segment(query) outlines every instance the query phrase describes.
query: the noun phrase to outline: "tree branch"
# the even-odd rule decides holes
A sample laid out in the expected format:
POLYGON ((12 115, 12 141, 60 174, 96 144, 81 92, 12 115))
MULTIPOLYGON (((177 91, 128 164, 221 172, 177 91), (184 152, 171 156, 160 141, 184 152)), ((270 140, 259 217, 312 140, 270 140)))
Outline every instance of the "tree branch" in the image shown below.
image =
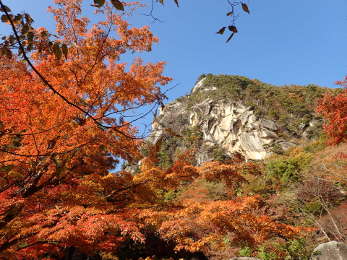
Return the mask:
POLYGON ((29 66, 36 74, 47 87, 55 94, 61 98, 64 102, 80 111, 88 117, 92 119, 94 123, 103 128, 110 129, 111 129, 120 134, 128 138, 133 139, 139 139, 137 138, 129 135, 125 133, 118 129, 120 127, 108 126, 104 125, 101 123, 96 119, 87 111, 72 102, 52 86, 49 82, 36 68, 32 63, 28 57, 24 48, 22 44, 19 36, 13 21, 7 10, 1 0, 0 1, 0 6, 5 13, 6 16, 10 23, 11 27, 24 59, 28 64, 29 66))

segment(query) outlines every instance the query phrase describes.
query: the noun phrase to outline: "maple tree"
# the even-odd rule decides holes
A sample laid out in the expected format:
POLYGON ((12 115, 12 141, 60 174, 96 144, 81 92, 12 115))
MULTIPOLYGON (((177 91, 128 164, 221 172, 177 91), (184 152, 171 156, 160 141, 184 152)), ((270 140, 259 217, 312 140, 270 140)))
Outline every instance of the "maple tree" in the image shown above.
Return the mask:
POLYGON ((187 151, 168 169, 159 168, 157 155, 160 142, 155 145, 147 157, 141 159, 140 171, 136 176, 124 171, 111 173, 120 158, 131 162, 140 160, 139 146, 141 142, 132 121, 127 120, 127 112, 149 105, 160 105, 165 97, 160 88, 169 82, 170 78, 162 75, 165 63, 144 63, 138 58, 131 64, 119 63, 120 57, 132 52, 149 51, 158 40, 146 26, 141 28, 131 27, 126 20, 126 14, 117 11, 136 7, 137 3, 94 1, 98 8, 96 12, 104 18, 98 23, 90 24, 89 19, 82 16, 81 0, 55 0, 56 6, 50 8, 57 23, 57 39, 44 28, 33 29, 31 17, 26 14, 11 16, 9 8, 1 3, 2 20, 11 26, 13 34, 4 38, 1 46, 0 77, 0 257, 11 259, 40 258, 60 258, 66 248, 75 248, 89 255, 104 252, 115 252, 126 239, 145 244, 148 229, 153 226, 163 240, 175 242, 176 250, 201 251, 207 254, 225 247, 225 239, 236 243, 242 241, 252 244, 259 244, 274 236, 293 237, 306 229, 278 223, 262 211, 265 203, 259 196, 236 196, 237 186, 246 181, 241 173, 259 174, 256 165, 236 160, 226 163, 210 162, 200 166, 193 166, 190 159, 192 151, 187 151), (201 182, 209 182, 221 181, 226 189, 225 199, 211 199, 201 182), (180 192, 176 200, 165 199, 165 194, 180 192))
POLYGON ((237 187, 246 182, 243 174, 260 175, 260 170, 257 165, 251 162, 244 162, 238 158, 224 163, 215 161, 207 162, 200 166, 192 166, 190 159, 195 151, 187 151, 181 154, 172 166, 165 170, 156 166, 158 162, 156 156, 152 157, 158 149, 154 148, 148 157, 141 161, 141 169, 134 179, 141 182, 148 179, 147 189, 151 189, 153 194, 164 194, 164 199, 155 207, 144 208, 139 215, 139 221, 150 227, 154 226, 164 241, 174 241, 176 245, 175 250, 184 250, 190 252, 203 252, 206 256, 210 256, 231 250, 231 245, 239 245, 245 243, 254 247, 269 239, 276 237, 290 238, 300 236, 302 231, 312 231, 312 228, 297 227, 276 222, 263 211, 267 204, 259 195, 249 196, 236 196, 237 187), (223 183, 225 192, 223 198, 212 198, 209 191, 206 187, 206 184, 215 182, 223 183), (174 199, 165 199, 165 195, 173 191, 177 193, 174 199))
POLYGON ((319 102, 317 108, 317 112, 321 114, 326 121, 324 125, 324 129, 327 134, 329 138, 328 142, 331 144, 337 144, 343 142, 347 140, 347 76, 345 81, 341 81, 336 83, 344 87, 341 92, 335 95, 330 94, 326 94, 319 102))
MULTIPOLYGON (((1 22, 10 23, 12 27, 13 33, 6 37, 7 36, 2 37, 3 42, 0 43, 0 54, 10 57, 12 56, 13 49, 18 49, 18 54, 21 56, 30 64, 28 57, 26 57, 26 53, 32 51, 34 47, 38 47, 36 43, 37 38, 33 31, 32 23, 34 21, 29 13, 19 13, 15 15, 11 13, 11 9, 0 1, 0 12, 5 13, 1 15, 1 22)), ((243 1, 227 1, 228 7, 226 15, 230 20, 226 26, 224 26, 217 31, 217 34, 223 35, 227 31, 231 32, 226 41, 226 43, 230 41, 238 31, 236 24, 242 9, 242 12, 250 14, 250 10, 248 4, 243 1)), ((46 42, 50 47, 58 58, 67 55, 68 49, 67 44, 56 41, 51 38, 47 37, 46 42)), ((125 7, 134 3, 116 0, 109 0, 110 4, 119 11, 125 11, 125 7)), ((163 5, 167 2, 163 0, 152 0, 149 13, 145 14, 155 20, 160 20, 153 15, 155 1, 163 5)), ((103 7, 109 2, 105 0, 90 0, 91 5, 98 9, 103 7)), ((47 32, 41 32, 47 36, 56 36, 47 32)), ((179 7, 179 0, 174 0, 175 4, 179 7)), ((35 71, 35 67, 31 66, 34 71, 35 71)), ((40 74, 37 70, 36 74, 40 74)), ((41 75, 41 79, 45 78, 41 75)))
POLYGON ((168 83, 171 79, 162 75, 164 63, 144 63, 138 58, 131 64, 119 63, 120 56, 130 52, 148 51, 157 40, 146 26, 141 28, 131 27, 126 21, 124 15, 117 13, 112 5, 105 5, 96 12, 105 18, 91 26, 88 18, 82 16, 81 1, 56 0, 56 7, 50 8, 57 23, 57 39, 53 44, 46 29, 29 27, 28 31, 22 32, 29 19, 25 14, 15 21, 1 1, 2 9, 14 31, 12 42, 5 40, 2 50, 10 46, 19 48, 19 55, 10 55, 5 51, 0 63, 0 127, 0 199, 0 253, 2 257, 23 257, 56 256, 62 253, 61 248, 73 246, 87 252, 114 249, 124 237, 131 237, 135 240, 143 240, 137 224, 132 219, 135 209, 125 209, 125 205, 134 199, 129 191, 137 186, 127 172, 114 175, 108 172, 114 168, 118 158, 131 161, 138 157, 138 147, 137 130, 127 118, 127 112, 151 104, 155 105, 165 97, 159 87, 168 83), (29 50, 27 39, 29 32, 31 39, 29 50))

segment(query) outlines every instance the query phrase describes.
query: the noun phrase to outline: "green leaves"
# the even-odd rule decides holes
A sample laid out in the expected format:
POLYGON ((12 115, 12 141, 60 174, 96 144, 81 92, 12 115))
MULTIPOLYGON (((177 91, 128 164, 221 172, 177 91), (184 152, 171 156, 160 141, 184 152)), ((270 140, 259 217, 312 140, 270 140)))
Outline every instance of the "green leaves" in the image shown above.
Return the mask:
POLYGON ((124 11, 124 7, 123 3, 118 0, 111 0, 112 5, 118 10, 124 11))

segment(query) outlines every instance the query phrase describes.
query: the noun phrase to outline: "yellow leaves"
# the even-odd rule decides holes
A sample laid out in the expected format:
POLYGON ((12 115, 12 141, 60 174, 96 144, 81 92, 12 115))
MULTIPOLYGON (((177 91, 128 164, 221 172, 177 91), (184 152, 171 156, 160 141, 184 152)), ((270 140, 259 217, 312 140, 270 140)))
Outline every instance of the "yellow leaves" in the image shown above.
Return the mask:
POLYGON ((225 246, 224 239, 227 236, 238 242, 243 240, 252 243, 261 244, 267 239, 274 237, 280 234, 285 237, 292 237, 298 235, 302 228, 294 227, 275 222, 268 216, 261 214, 260 207, 262 203, 260 197, 254 196, 249 197, 241 197, 235 200, 215 201, 208 200, 202 201, 187 199, 181 202, 179 207, 165 210, 150 210, 144 211, 140 216, 146 223, 157 226, 163 238, 170 240, 174 240, 177 244, 176 250, 184 249, 191 252, 200 251, 206 252, 212 248, 218 251, 225 246))
POLYGON ((25 175, 16 169, 13 169, 8 172, 8 177, 12 179, 19 180, 23 179, 25 176, 25 175))
POLYGON ((104 189, 102 185, 101 184, 101 183, 90 181, 92 180, 83 180, 80 185, 84 188, 89 189, 87 190, 92 190, 94 192, 102 192, 104 189))

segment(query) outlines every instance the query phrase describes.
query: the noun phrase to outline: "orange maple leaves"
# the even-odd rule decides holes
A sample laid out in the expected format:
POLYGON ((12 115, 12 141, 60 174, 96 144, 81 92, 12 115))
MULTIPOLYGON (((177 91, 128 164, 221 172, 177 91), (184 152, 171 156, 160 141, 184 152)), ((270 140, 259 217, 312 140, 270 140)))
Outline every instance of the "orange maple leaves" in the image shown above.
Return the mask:
POLYGON ((347 81, 342 81, 340 82, 336 82, 340 85, 344 87, 344 88, 340 93, 335 95, 327 94, 319 101, 317 108, 317 112, 321 114, 326 121, 324 125, 324 129, 327 134, 329 138, 329 144, 337 144, 343 142, 347 140, 347 81))
POLYGON ((149 51, 157 40, 147 27, 133 28, 107 5, 97 12, 104 15, 104 20, 90 26, 88 18, 82 17, 81 0, 56 0, 58 7, 49 9, 55 16, 57 24, 58 44, 63 44, 69 49, 58 59, 47 38, 45 29, 34 30, 37 40, 30 57, 35 67, 44 77, 47 83, 30 66, 26 66, 18 57, 0 59, 0 147, 0 256, 9 256, 38 258, 44 255, 59 257, 63 248, 74 247, 87 253, 115 250, 126 239, 143 242, 145 238, 143 228, 148 226, 155 227, 163 239, 175 242, 177 250, 202 251, 207 252, 213 248, 224 248, 227 242, 246 241, 257 244, 273 236, 291 237, 298 234, 300 229, 273 221, 269 216, 261 213, 262 200, 256 196, 237 198, 235 191, 240 183, 246 181, 241 173, 245 170, 253 174, 259 173, 254 164, 237 162, 226 163, 210 162, 200 166, 192 166, 189 159, 191 151, 186 152, 168 169, 158 168, 155 150, 146 158, 141 161, 140 172, 134 176, 124 171, 113 174, 109 173, 120 158, 130 161, 139 158, 139 141, 135 138, 137 130, 127 118, 127 111, 159 102, 165 97, 159 88, 168 83, 170 78, 162 75, 165 63, 145 63, 138 58, 130 65, 118 62, 127 52, 149 51), (204 184, 220 182, 226 192, 220 199, 211 199, 204 184), (176 200, 163 198, 162 193, 177 193, 176 200))
MULTIPOLYGON (((245 196, 237 197, 235 193, 238 185, 246 181, 242 174, 243 169, 249 173, 257 174, 260 170, 252 163, 241 163, 225 164, 218 162, 208 162, 200 166, 187 165, 178 167, 174 166, 164 172, 157 169, 156 171, 161 177, 162 183, 155 187, 166 190, 175 189, 178 193, 177 197, 156 209, 143 210, 140 215, 140 219, 148 225, 155 226, 163 239, 176 242, 176 250, 186 250, 192 252, 201 251, 207 255, 211 253, 230 249, 230 245, 237 245, 245 242, 255 245, 260 244, 273 237, 292 237, 297 236, 306 228, 296 227, 276 222, 262 211, 265 202, 258 196, 245 196), (211 196, 210 192, 216 192, 217 186, 212 191, 208 189, 208 185, 213 185, 213 183, 221 183, 225 193, 218 198, 211 196), (168 180, 175 175, 176 187, 168 180), (187 169, 194 174, 187 174, 187 169), (187 180, 188 175, 191 179, 187 180)), ((183 165, 179 159, 176 164, 183 165)))
POLYGON ((48 89, 38 76, 19 61, 12 59, 2 59, 0 68, 7 73, 2 73, 0 90, 1 96, 0 119, 5 135, 1 139, 1 146, 11 145, 11 134, 20 135, 23 144, 16 149, 7 151, 21 155, 45 155, 53 152, 62 153, 83 145, 104 144, 115 154, 127 157, 135 151, 130 147, 137 143, 121 136, 120 132, 127 136, 132 137, 137 132, 124 118, 126 111, 152 103, 163 97, 158 86, 168 84, 170 78, 162 76, 164 62, 144 64, 139 58, 128 69, 126 64, 118 64, 119 57, 128 51, 141 51, 148 50, 157 39, 152 34, 147 27, 139 28, 130 28, 126 21, 120 16, 113 13, 109 7, 105 9, 105 21, 96 24, 88 30, 88 19, 79 17, 81 10, 81 1, 56 1, 59 5, 57 9, 51 8, 51 12, 55 14, 57 22, 57 31, 63 43, 68 46, 68 58, 57 60, 55 56, 46 51, 34 52, 32 56, 36 68, 57 91, 72 103, 88 112, 87 116, 75 107, 67 105, 65 101, 48 89), (103 124, 109 129, 118 129, 119 131, 107 131, 99 126, 103 124), (119 35, 118 39, 111 37, 111 29, 119 35), (100 125, 94 124, 97 119, 100 125), (127 146, 127 152, 122 151, 127 146), (82 22, 76 24, 78 19, 82 22))
POLYGON ((136 58, 132 64, 119 63, 121 56, 129 52, 148 51, 157 40, 147 27, 137 28, 132 27, 108 5, 100 9, 98 13, 104 16, 103 20, 91 26, 88 19, 82 16, 81 0, 58 0, 56 8, 50 8, 57 22, 57 44, 68 48, 60 58, 54 45, 50 46, 46 30, 42 28, 32 31, 35 39, 32 53, 26 53, 43 78, 17 56, 0 59, 0 144, 0 235, 0 255, 9 255, 39 257, 45 254, 58 255, 63 247, 77 247, 84 251, 113 250, 126 236, 139 241, 144 238, 139 231, 139 224, 134 221, 135 209, 125 207, 136 199, 131 192, 137 184, 133 182, 133 177, 124 171, 116 176, 108 174, 115 166, 119 157, 130 161, 139 156, 138 145, 140 141, 136 139, 137 130, 127 118, 127 112, 148 105, 154 105, 165 97, 160 88, 169 82, 171 78, 163 76, 164 62, 146 63, 136 58))

